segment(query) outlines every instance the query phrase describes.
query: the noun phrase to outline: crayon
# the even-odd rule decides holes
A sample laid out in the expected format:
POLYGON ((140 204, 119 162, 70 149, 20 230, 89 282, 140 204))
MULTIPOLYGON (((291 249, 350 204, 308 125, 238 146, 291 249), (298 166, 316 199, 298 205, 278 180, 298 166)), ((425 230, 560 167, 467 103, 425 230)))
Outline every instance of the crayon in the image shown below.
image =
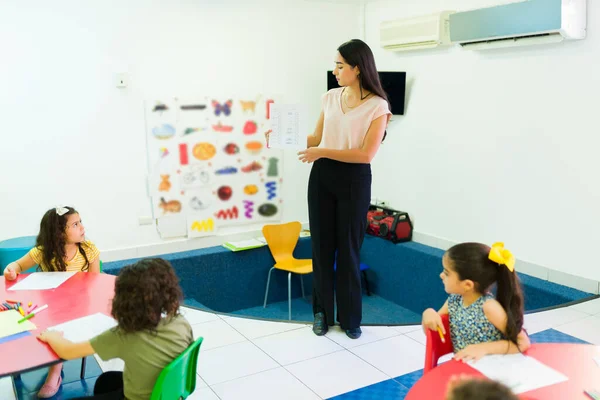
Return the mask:
POLYGON ((26 316, 19 320, 18 323, 21 323, 33 317, 36 314, 30 314, 26 316))
POLYGON ((441 340, 443 344, 444 342, 445 344, 445 340, 444 335, 440 327, 438 325, 437 330, 438 332, 441 340))

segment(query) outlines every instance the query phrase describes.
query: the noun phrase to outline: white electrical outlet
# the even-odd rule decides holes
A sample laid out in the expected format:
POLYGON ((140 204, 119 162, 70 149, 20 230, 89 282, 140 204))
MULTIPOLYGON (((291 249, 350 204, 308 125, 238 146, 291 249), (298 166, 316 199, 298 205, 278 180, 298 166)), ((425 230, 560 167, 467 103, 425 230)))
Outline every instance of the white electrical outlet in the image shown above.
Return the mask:
POLYGON ((380 207, 385 207, 388 205, 388 201, 384 200, 383 200, 380 198, 373 198, 375 199, 371 199, 371 204, 373 204, 380 207))
POLYGON ((150 216, 142 216, 140 217, 139 218, 139 225, 151 225, 154 223, 154 219, 150 216))
POLYGON ((129 82, 129 78, 127 73, 116 73, 115 76, 115 84, 117 88, 123 88, 127 87, 129 82))

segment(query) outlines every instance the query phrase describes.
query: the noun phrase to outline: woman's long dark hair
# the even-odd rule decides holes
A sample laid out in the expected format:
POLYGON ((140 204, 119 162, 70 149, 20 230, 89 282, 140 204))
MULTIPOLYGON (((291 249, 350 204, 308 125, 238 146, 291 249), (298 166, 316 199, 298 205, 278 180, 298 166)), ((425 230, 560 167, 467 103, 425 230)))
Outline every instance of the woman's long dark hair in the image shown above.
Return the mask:
MULTIPOLYGON (((48 272, 62 271, 66 271, 65 253, 66 235, 66 226, 69 214, 79 214, 73 207, 64 206, 68 211, 60 216, 56 208, 52 208, 45 213, 40 223, 40 230, 36 240, 36 247, 42 251, 42 260, 39 265, 38 269, 48 272)), ((89 261, 81 243, 78 243, 78 250, 83 256, 85 260, 85 264, 82 268, 83 272, 89 270, 89 261)))
POLYGON ((479 243, 463 243, 451 247, 447 252, 448 259, 461 280, 469 279, 475 283, 475 290, 479 293, 483 294, 489 290, 493 283, 497 283, 496 299, 503 307, 507 315, 506 338, 517 345, 517 335, 521 332, 523 325, 523 296, 520 283, 516 272, 511 272, 505 265, 499 264, 489 259, 490 247, 479 243))
MULTIPOLYGON (((384 99, 388 103, 388 107, 391 112, 391 104, 381 84, 374 57, 370 48, 366 43, 359 39, 352 39, 339 46, 337 50, 349 66, 354 67, 358 66, 360 72, 358 76, 360 89, 361 101, 367 96, 363 97, 363 88, 372 93, 384 99)), ((385 130, 383 139, 384 141, 387 134, 385 130)))

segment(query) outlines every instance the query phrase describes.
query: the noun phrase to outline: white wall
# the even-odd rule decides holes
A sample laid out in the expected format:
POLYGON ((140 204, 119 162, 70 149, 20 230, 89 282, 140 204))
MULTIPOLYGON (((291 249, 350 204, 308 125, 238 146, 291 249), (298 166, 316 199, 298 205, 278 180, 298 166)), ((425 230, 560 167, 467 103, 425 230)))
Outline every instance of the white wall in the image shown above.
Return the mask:
MULTIPOLYGON (((325 89, 324 71, 329 69, 337 45, 362 33, 363 25, 357 18, 362 10, 359 2, 203 0, 156 1, 130 0, 126 3, 113 0, 88 2, 59 0, 52 2, 2 2, 0 16, 0 203, 2 211, 0 239, 37 233, 40 217, 48 207, 67 202, 80 209, 89 235, 104 251, 163 243, 153 226, 138 226, 138 217, 151 213, 145 186, 146 160, 144 142, 143 100, 160 96, 205 94, 217 91, 234 94, 282 93, 288 101, 309 104, 315 120, 319 111, 319 97, 325 89), (127 90, 113 87, 113 73, 127 71, 132 79, 127 90)), ((407 113, 393 121, 385 144, 374 162, 374 195, 412 213, 419 233, 455 242, 504 240, 519 258, 563 272, 600 280, 600 270, 593 252, 598 240, 600 188, 597 177, 600 165, 595 153, 600 144, 596 119, 600 79, 596 71, 600 61, 600 35, 593 22, 600 20, 600 6, 588 1, 588 38, 583 41, 556 45, 473 53, 458 49, 409 53, 388 53, 379 48, 379 21, 449 9, 461 10, 495 4, 504 0, 406 0, 366 2, 365 38, 374 50, 379 70, 408 71, 407 113)), ((305 189, 309 167, 296 163, 291 153, 285 157, 284 220, 307 220, 305 189)), ((207 240, 197 239, 187 246, 202 246, 207 240)))
MULTIPOLYGON (((224 93, 236 97, 264 93, 282 94, 284 101, 309 104, 312 121, 318 117, 321 95, 326 89, 325 71, 332 68, 336 47, 359 33, 359 5, 302 1, 182 0, 177 1, 117 0, 88 1, 57 0, 50 2, 2 2, 0 12, 0 142, 2 146, 0 161, 2 219, 0 225, 0 240, 23 235, 36 235, 44 210, 59 204, 71 204, 80 210, 88 235, 103 251, 138 247, 162 242, 153 226, 138 226, 138 217, 150 215, 150 203, 145 189, 146 160, 143 100, 164 96, 224 93), (131 85, 126 89, 116 89, 112 77, 118 72, 129 72, 131 85)), ((306 187, 309 166, 296 162, 293 152, 286 155, 284 171, 284 220, 307 220, 306 187)), ((195 239, 192 246, 202 246, 203 239, 195 239)), ((251 230, 259 227, 246 226, 240 230, 251 230)))
POLYGON ((379 47, 379 23, 383 20, 421 15, 449 9, 464 10, 498 4, 503 0, 407 0, 369 2, 366 8, 366 40, 373 47, 379 70, 408 71, 407 115, 395 118, 388 132, 388 139, 374 162, 374 196, 390 201, 392 206, 410 212, 420 233, 453 242, 480 241, 487 243, 502 241, 521 259, 558 271, 600 281, 599 261, 596 252, 600 238, 598 226, 600 222, 599 148, 600 44, 600 5, 595 1, 588 1, 588 38, 582 41, 526 48, 508 49, 485 52, 470 52, 454 47, 449 50, 402 53, 387 52, 379 47))

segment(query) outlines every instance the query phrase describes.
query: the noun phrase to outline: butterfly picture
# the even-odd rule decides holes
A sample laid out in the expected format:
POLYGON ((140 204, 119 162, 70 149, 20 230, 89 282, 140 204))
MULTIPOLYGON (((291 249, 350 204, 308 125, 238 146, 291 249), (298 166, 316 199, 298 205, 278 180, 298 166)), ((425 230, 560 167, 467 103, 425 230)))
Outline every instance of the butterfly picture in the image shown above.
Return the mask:
POLYGON ((229 116, 231 113, 231 108, 233 103, 231 99, 223 103, 219 103, 218 101, 214 100, 212 102, 213 109, 214 107, 214 112, 216 116, 220 116, 222 114, 225 116, 229 116))

